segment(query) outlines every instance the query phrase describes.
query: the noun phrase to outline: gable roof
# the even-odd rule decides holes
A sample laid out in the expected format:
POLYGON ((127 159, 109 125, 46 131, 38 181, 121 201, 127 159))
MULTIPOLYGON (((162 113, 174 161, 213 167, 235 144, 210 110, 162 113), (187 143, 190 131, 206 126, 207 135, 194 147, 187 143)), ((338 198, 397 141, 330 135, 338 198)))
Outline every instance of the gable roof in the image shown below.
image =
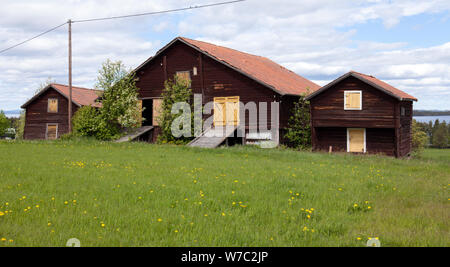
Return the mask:
POLYGON ((135 70, 136 72, 147 64, 177 41, 181 42, 187 45, 209 57, 227 66, 244 75, 269 88, 282 95, 300 95, 304 93, 317 91, 320 86, 305 78, 264 57, 249 54, 232 49, 212 44, 206 42, 193 40, 183 37, 177 37, 172 41, 156 53, 156 55, 150 58, 142 64, 135 70))
MULTIPOLYGON (((103 92, 100 90, 89 89, 85 88, 77 87, 72 86, 72 102, 78 106, 87 106, 100 107, 101 103, 95 101, 99 98, 99 93, 103 92)), ((37 98, 51 88, 55 90, 65 97, 65 98, 69 99, 69 87, 66 85, 52 83, 43 89, 37 94, 20 107, 24 108, 34 101, 37 98)))
POLYGON ((378 79, 373 76, 353 71, 351 71, 346 74, 342 76, 323 87, 306 97, 307 100, 311 99, 338 83, 347 78, 351 76, 356 78, 389 95, 401 101, 419 101, 414 97, 390 85, 385 82, 378 79))

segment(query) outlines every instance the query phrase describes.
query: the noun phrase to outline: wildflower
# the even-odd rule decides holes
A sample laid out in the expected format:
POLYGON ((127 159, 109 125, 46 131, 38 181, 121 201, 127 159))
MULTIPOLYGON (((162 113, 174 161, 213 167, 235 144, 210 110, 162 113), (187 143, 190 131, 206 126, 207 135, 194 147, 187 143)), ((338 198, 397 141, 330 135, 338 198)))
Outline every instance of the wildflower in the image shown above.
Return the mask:
POLYGON ((358 207, 358 204, 355 203, 353 206, 354 208, 358 207))
POLYGON ((0 217, 5 215, 5 213, 0 211, 0 217))
POLYGON ((104 228, 106 225, 103 223, 101 223, 101 227, 104 228))
POLYGON ((158 222, 162 222, 163 220, 160 218, 157 219, 158 222))
POLYGON ((357 240, 360 241, 361 239, 361 237, 357 237, 357 240))
POLYGON ((223 211, 221 214, 222 216, 226 216, 226 215, 223 211))
POLYGON ((6 241, 7 239, 3 237, 2 239, 1 237, 1 241, 6 241))
POLYGON ((68 201, 65 201, 64 204, 67 205, 68 203, 68 201))
POLYGON ((177 233, 180 231, 176 230, 173 232, 177 233))
POLYGON ((368 206, 367 209, 370 210, 371 208, 371 206, 368 206))
POLYGON ((46 225, 51 226, 52 225, 51 222, 47 222, 49 223, 46 225))
POLYGON ((37 205, 34 207, 38 208, 41 206, 37 205))

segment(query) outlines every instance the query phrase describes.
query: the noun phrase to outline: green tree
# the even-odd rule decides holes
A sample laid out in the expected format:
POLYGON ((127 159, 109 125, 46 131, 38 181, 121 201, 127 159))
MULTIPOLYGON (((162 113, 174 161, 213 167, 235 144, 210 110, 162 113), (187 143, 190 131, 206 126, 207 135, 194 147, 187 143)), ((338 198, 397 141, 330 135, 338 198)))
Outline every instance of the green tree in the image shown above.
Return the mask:
POLYGON ((16 133, 15 139, 18 140, 22 140, 23 138, 25 125, 26 115, 26 111, 24 110, 22 110, 20 114, 20 116, 18 120, 16 120, 14 126, 16 133))
POLYGON ((135 77, 133 72, 127 70, 121 61, 114 62, 107 60, 102 66, 101 71, 100 69, 96 88, 103 90, 102 99, 102 107, 100 110, 100 115, 105 122, 109 124, 114 132, 119 133, 122 128, 136 128, 139 124, 140 111, 138 104, 138 89, 136 85, 135 77))
MULTIPOLYGON (((179 102, 186 103, 191 103, 192 93, 190 81, 180 78, 176 74, 172 80, 165 81, 165 87, 162 94, 163 98, 161 106, 160 114, 158 120, 159 125, 161 128, 161 133, 158 138, 158 141, 162 143, 184 143, 191 139, 183 137, 177 138, 173 136, 172 131, 172 125, 173 121, 181 115, 176 114, 172 114, 172 108, 174 104, 179 102)), ((191 120, 193 116, 192 106, 191 107, 191 120)))
POLYGON ((419 155, 422 153, 428 142, 428 137, 427 133, 423 130, 423 124, 418 123, 416 120, 413 120, 412 125, 412 151, 414 155, 419 155))
POLYGON ((287 132, 285 136, 289 142, 289 145, 295 148, 300 149, 306 149, 311 147, 311 137, 310 114, 310 102, 305 99, 305 95, 301 95, 298 102, 294 103, 294 107, 292 111, 292 116, 289 118, 287 132))
POLYGON ((0 136, 6 135, 5 134, 7 129, 11 127, 10 121, 6 116, 2 110, 0 110, 0 136))
POLYGON ((449 135, 447 126, 445 122, 443 123, 439 123, 437 127, 435 128, 433 136, 433 146, 440 148, 446 148, 448 145, 448 135, 449 135))

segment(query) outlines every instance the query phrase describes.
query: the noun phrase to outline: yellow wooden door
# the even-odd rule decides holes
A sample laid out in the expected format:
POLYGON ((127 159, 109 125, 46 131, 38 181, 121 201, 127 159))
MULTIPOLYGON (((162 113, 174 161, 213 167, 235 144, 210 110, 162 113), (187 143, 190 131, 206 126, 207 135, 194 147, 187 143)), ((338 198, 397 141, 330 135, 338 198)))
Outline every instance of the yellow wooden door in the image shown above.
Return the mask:
POLYGON ((226 98, 224 97, 217 97, 215 98, 214 99, 214 126, 222 126, 226 125, 226 98))
POLYGON ((234 125, 238 125, 239 121, 239 96, 232 97, 214 97, 214 125, 217 126, 234 125))
POLYGON ((46 134, 47 139, 49 140, 53 140, 57 139, 57 134, 58 126, 56 125, 47 125, 46 134))
POLYGON ((142 127, 143 117, 142 118, 143 106, 143 102, 142 100, 138 100, 138 107, 139 111, 138 116, 138 126, 141 127, 142 127))
POLYGON ((349 152, 353 152, 364 153, 365 151, 365 129, 348 129, 349 152))
POLYGON ((152 117, 152 124, 153 126, 157 126, 159 125, 158 120, 158 118, 161 112, 160 110, 162 105, 162 99, 153 99, 153 103, 152 112, 153 116, 152 117))
POLYGON ((239 121, 239 97, 228 97, 226 101, 226 121, 227 125, 238 125, 239 121))

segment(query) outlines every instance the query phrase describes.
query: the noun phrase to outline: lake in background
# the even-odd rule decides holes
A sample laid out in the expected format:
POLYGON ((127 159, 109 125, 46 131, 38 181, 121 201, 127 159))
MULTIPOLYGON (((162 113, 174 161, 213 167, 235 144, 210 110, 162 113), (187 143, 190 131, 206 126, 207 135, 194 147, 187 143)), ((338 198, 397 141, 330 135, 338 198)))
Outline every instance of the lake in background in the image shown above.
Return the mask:
POLYGON ((419 122, 423 122, 428 123, 430 121, 432 121, 434 123, 436 119, 439 119, 440 122, 447 121, 445 122, 450 123, 450 116, 446 115, 447 116, 415 116, 413 117, 415 120, 419 122))

